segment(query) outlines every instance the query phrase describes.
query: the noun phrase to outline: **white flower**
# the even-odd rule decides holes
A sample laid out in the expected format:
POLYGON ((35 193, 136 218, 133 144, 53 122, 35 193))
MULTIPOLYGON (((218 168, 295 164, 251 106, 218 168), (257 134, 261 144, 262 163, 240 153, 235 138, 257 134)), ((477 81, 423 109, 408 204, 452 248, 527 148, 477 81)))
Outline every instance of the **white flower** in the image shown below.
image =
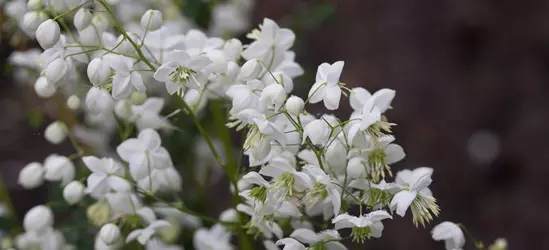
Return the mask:
POLYGON ((131 108, 131 113, 138 129, 141 131, 148 128, 155 129, 168 128, 170 127, 169 123, 166 118, 160 115, 164 105, 164 99, 155 97, 150 97, 141 105, 133 105, 131 108))
POLYGON ((371 93, 367 90, 366 89, 361 87, 356 87, 358 88, 353 88, 350 92, 349 101, 352 108, 356 111, 361 111, 363 108, 366 101, 372 97, 371 93))
POLYGON ((366 165, 367 163, 365 159, 361 157, 354 157, 349 160, 347 167, 347 172, 348 176, 352 179, 363 178, 361 177, 366 177, 367 172, 366 171, 366 165))
POLYGON ((395 182, 403 187, 403 189, 394 195, 391 201, 390 206, 392 210, 396 210, 397 214, 403 217, 410 206, 412 206, 413 222, 417 225, 419 223, 423 225, 433 219, 431 214, 437 216, 440 210, 431 192, 428 188, 432 181, 431 177, 433 170, 433 168, 421 167, 412 171, 408 170, 400 171, 397 175, 395 182))
POLYGON ((194 235, 193 239, 194 247, 198 250, 232 250, 233 248, 230 243, 231 235, 222 225, 216 224, 212 228, 208 229, 202 228, 197 230, 194 235))
POLYGON ((232 86, 227 90, 226 95, 232 98, 232 104, 231 113, 237 113, 246 109, 257 109, 259 104, 259 97, 254 91, 258 89, 263 89, 264 87, 263 83, 258 80, 251 80, 253 81, 248 81, 246 85, 240 84, 236 84, 232 86))
POLYGON ((87 75, 91 83, 95 86, 103 86, 109 79, 112 73, 109 63, 104 59, 100 57, 98 57, 92 60, 88 65, 87 70, 87 75))
POLYGON ((275 180, 274 187, 279 188, 286 188, 291 193, 290 189, 295 189, 296 191, 301 192, 313 186, 312 180, 306 173, 297 171, 294 166, 295 162, 290 162, 289 160, 282 157, 275 157, 269 161, 269 165, 262 167, 259 173, 266 176, 271 177, 275 180), (293 186, 288 186, 288 184, 293 184, 293 186))
POLYGON ((47 80, 46 77, 41 76, 37 79, 35 83, 34 88, 38 96, 44 98, 48 98, 54 95, 57 89, 55 85, 47 80))
POLYGON ((75 168, 73 163, 66 157, 53 154, 46 158, 44 163, 45 173, 45 179, 49 181, 61 181, 61 185, 63 186, 67 185, 70 181, 74 180, 75 174, 75 168))
POLYGON ((294 96, 292 94, 292 96, 288 98, 286 102, 285 107, 289 114, 296 117, 300 115, 303 111, 304 107, 304 101, 300 97, 294 96))
POLYGON ((60 28, 58 24, 54 20, 50 19, 48 19, 39 25, 36 31, 36 38, 38 42, 43 49, 47 49, 52 47, 53 46, 59 41, 60 37, 60 28))
POLYGON ((126 191, 130 189, 129 184, 122 178, 124 175, 124 168, 117 162, 110 158, 98 158, 94 156, 87 156, 82 158, 82 160, 86 166, 92 173, 88 176, 87 183, 87 192, 94 197, 100 198, 110 190, 122 191, 126 191))
POLYGON ((72 205, 75 204, 81 200, 84 195, 85 188, 80 182, 76 181, 72 181, 66 186, 65 187, 63 191, 63 196, 67 203, 72 205))
POLYGON ((121 237, 121 233, 119 228, 115 225, 111 223, 109 223, 102 226, 99 232, 99 236, 102 241, 107 245, 111 245, 115 244, 119 241, 121 237))
POLYGON ((161 139, 157 132, 151 129, 145 129, 139 133, 138 137, 129 139, 120 144, 117 148, 117 152, 122 159, 129 163, 130 171, 134 180, 140 180, 150 175, 153 169, 164 169, 172 166, 171 158, 167 150, 161 146, 161 139))
POLYGON ((445 221, 435 226, 431 232, 433 240, 439 241, 444 240, 445 242, 445 246, 446 250, 462 250, 465 244, 465 239, 463 231, 461 230, 459 226, 451 222, 445 221))
POLYGON ((27 231, 38 232, 42 232, 47 229, 51 228, 53 224, 53 213, 50 208, 44 205, 38 205, 29 210, 25 215, 23 222, 24 229, 27 231))
POLYGON ((176 50, 167 54, 163 64, 158 68, 154 75, 154 77, 157 81, 164 82, 167 90, 169 94, 173 94, 180 90, 183 91, 185 87, 190 87, 198 90, 205 82, 201 82, 203 77, 200 74, 201 70, 213 62, 208 57, 201 55, 191 57, 186 51, 176 50))
POLYGON ((134 61, 130 58, 123 56, 111 56, 109 60, 110 66, 115 72, 112 82, 112 95, 114 99, 120 99, 128 97, 134 89, 144 94, 147 88, 144 84, 142 77, 140 73, 133 70, 134 61))
POLYGON ((364 242, 365 238, 373 237, 377 238, 381 237, 382 233, 384 227, 381 220, 392 218, 390 214, 383 210, 378 210, 358 217, 350 215, 346 213, 336 216, 332 221, 335 225, 335 229, 338 230, 345 228, 352 228, 353 241, 360 242, 364 242))
POLYGON ((334 215, 338 215, 340 211, 341 205, 341 194, 336 185, 332 181, 330 176, 325 173, 322 169, 316 166, 310 165, 304 166, 302 171, 308 174, 315 183, 313 187, 306 192, 305 200, 309 202, 313 205, 319 201, 328 200, 332 203, 334 215))
POLYGON ((85 29, 89 27, 91 24, 93 16, 89 9, 84 8, 80 8, 76 13, 73 20, 74 25, 76 29, 80 31, 85 29))
POLYGON ((45 171, 41 164, 37 162, 33 162, 28 164, 20 171, 18 179, 18 182, 23 188, 28 189, 32 189, 37 187, 43 184, 44 182, 44 173, 45 171))
POLYGON ((290 235, 291 238, 287 238, 277 241, 277 245, 285 245, 284 249, 307 249, 299 242, 305 243, 309 245, 314 249, 319 248, 329 250, 346 250, 347 248, 341 243, 337 241, 341 239, 338 232, 334 230, 328 230, 317 233, 309 229, 304 228, 300 228, 293 231, 290 235), (296 240, 300 242, 294 241, 296 240))
POLYGON ((157 231, 165 227, 166 227, 170 226, 169 222, 168 222, 164 220, 158 220, 153 222, 145 228, 143 229, 137 229, 133 231, 128 235, 126 239, 126 243, 133 241, 133 240, 137 239, 140 244, 145 245, 157 231))
POLYGON ((325 107, 329 110, 334 110, 338 109, 341 96, 341 90, 339 84, 339 80, 344 65, 344 61, 338 61, 331 65, 327 63, 324 63, 319 66, 317 71, 316 80, 314 84, 311 88, 308 95, 310 103, 317 103, 323 100, 325 107))
POLYGON ((65 140, 68 135, 69 131, 67 127, 63 122, 59 121, 56 121, 47 126, 44 133, 44 135, 47 141, 53 144, 59 144, 64 140, 65 140))
POLYGON ((303 134, 303 143, 305 142, 308 137, 314 145, 324 145, 328 140, 330 132, 330 128, 326 122, 324 120, 320 119, 316 119, 305 126, 303 134))
POLYGON ((261 27, 261 31, 260 32, 256 30, 247 36, 256 40, 245 50, 241 53, 243 57, 248 60, 261 58, 267 55, 274 49, 283 52, 288 49, 292 46, 295 39, 295 34, 291 30, 282 28, 282 30, 272 19, 265 18, 261 27))
POLYGON ((163 16, 161 11, 155 10, 150 9, 145 12, 141 18, 140 23, 142 29, 150 31, 154 31, 159 29, 162 25, 163 21, 163 16))
POLYGON ((111 112, 114 107, 114 101, 112 97, 107 90, 99 87, 92 87, 88 92, 85 100, 86 106, 91 113, 96 114, 106 112, 111 112))

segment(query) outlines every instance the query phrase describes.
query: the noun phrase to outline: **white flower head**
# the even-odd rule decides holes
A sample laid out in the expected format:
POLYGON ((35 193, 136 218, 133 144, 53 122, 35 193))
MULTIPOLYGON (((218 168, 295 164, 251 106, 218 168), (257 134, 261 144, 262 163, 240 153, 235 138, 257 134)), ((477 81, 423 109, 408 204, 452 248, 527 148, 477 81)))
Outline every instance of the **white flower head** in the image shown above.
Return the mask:
POLYGON ((377 238, 381 237, 382 233, 384 227, 381 221, 385 219, 392 219, 392 216, 384 210, 377 210, 379 211, 374 211, 368 214, 361 215, 358 217, 350 215, 346 213, 336 216, 332 221, 335 225, 335 229, 337 230, 345 228, 352 228, 353 241, 359 242, 363 242, 367 238, 373 237, 377 238))
POLYGON ((176 50, 167 54, 163 64, 158 68, 154 75, 154 77, 157 81, 164 82, 167 90, 170 95, 180 91, 182 94, 186 86, 195 89, 199 89, 205 84, 204 79, 200 71, 213 62, 207 57, 203 55, 190 56, 186 51, 180 50, 176 50))
POLYGON ((435 226, 431 232, 433 240, 439 241, 444 240, 445 242, 445 246, 446 250, 460 250, 464 248, 465 242, 465 238, 463 232, 459 226, 451 222, 445 221, 435 226))
POLYGON ((330 110, 335 110, 339 108, 339 104, 341 96, 341 90, 339 84, 339 80, 344 65, 344 61, 338 61, 331 65, 327 63, 324 63, 319 66, 316 77, 316 81, 311 88, 308 95, 310 103, 317 103, 323 101, 326 108, 330 110))

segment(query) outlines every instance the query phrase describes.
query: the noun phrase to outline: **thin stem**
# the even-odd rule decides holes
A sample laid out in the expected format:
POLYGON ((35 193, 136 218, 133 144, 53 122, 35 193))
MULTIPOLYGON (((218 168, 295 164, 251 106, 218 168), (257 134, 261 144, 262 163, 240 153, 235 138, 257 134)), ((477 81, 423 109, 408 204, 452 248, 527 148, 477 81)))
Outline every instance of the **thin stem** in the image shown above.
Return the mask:
POLYGON ((118 20, 115 16, 110 7, 104 0, 98 0, 98 1, 105 9, 109 14, 111 16, 111 20, 113 21, 114 26, 121 34, 123 36, 129 41, 136 51, 138 55, 143 62, 148 65, 148 66, 151 70, 156 71, 156 69, 149 60, 145 57, 140 48, 138 44, 135 43, 127 33, 120 22, 118 20))
POLYGON ((21 231, 21 227, 19 222, 18 221, 17 212, 14 206, 8 191, 4 182, 3 176, 1 174, 0 177, 0 198, 2 201, 6 206, 9 212, 9 215, 13 220, 14 221, 12 229, 15 234, 19 234, 21 231))

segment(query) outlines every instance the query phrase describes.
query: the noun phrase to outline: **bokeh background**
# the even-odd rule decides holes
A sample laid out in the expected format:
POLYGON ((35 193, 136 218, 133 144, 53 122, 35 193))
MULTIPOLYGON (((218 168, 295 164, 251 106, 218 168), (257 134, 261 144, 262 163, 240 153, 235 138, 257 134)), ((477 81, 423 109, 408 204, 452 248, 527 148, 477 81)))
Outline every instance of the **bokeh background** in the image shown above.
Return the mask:
MULTIPOLYGON (((369 241, 363 249, 443 249, 443 245, 432 241, 429 231, 434 224, 446 220, 462 222, 476 238, 488 244, 500 236, 508 240, 510 249, 549 249, 549 165, 548 126, 549 116, 549 1, 537 0, 486 0, 340 0, 326 1, 282 0, 270 1, 260 0, 256 2, 252 24, 260 23, 263 17, 269 17, 296 31, 297 60, 309 74, 315 74, 317 65, 323 62, 346 61, 341 81, 352 87, 360 86, 372 91, 382 88, 392 88, 398 92, 388 117, 398 125, 394 130, 398 142, 408 154, 404 161, 394 166, 395 170, 425 166, 434 167, 432 190, 442 209, 440 217, 425 229, 416 230, 409 218, 397 218, 386 223, 384 238, 369 241)), ((5 71, 0 83, 0 170, 18 211, 24 211, 47 200, 47 189, 24 191, 16 184, 19 169, 30 161, 41 161, 52 152, 71 153, 70 143, 54 146, 45 141, 42 131, 59 109, 58 102, 40 100, 30 87, 23 87, 13 82, 9 71, 5 71)), ((2 37, 0 56, 6 59, 14 48, 7 43, 10 37, 2 37)), ((343 104, 337 115, 346 118, 352 110, 343 104)), ((312 82, 303 81, 305 92, 312 82)), ((465 249, 473 249, 469 242, 465 249)))

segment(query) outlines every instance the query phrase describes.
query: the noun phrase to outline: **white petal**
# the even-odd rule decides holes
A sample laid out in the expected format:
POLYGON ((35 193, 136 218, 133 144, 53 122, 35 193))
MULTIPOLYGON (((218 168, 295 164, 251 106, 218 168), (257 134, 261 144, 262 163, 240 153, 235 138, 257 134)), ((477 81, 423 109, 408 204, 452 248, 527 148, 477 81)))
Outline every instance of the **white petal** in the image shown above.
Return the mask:
POLYGON ((145 93, 147 88, 143 82, 143 80, 141 74, 138 72, 132 72, 130 77, 131 81, 131 84, 141 93, 145 93))
POLYGON ((152 150, 150 151, 154 151, 158 149, 161 145, 161 140, 159 135, 155 130, 151 129, 145 129, 139 133, 138 138, 137 138, 146 148, 152 150))
POLYGON ((336 84, 338 83, 344 66, 344 62, 342 61, 338 61, 331 65, 331 66, 327 75, 327 82, 330 84, 336 84))
POLYGON ((266 181, 259 173, 255 172, 250 172, 248 173, 242 177, 242 181, 243 180, 251 184, 254 184, 265 187, 269 186, 269 182, 266 181))
POLYGON ((290 235, 290 237, 294 238, 301 242, 305 243, 310 244, 318 242, 322 240, 315 232, 309 229, 304 228, 300 228, 293 231, 290 235))
POLYGON ((118 154, 121 158, 127 162, 128 162, 133 155, 134 154, 140 152, 144 152, 145 148, 142 142, 141 143, 138 139, 132 138, 130 138, 119 145, 116 150, 118 154))
POLYGON ((404 190, 396 194, 393 198, 390 204, 390 206, 393 210, 396 206, 396 213, 402 217, 403 217, 413 201, 415 200, 417 193, 404 190))
POLYGON ((310 104, 311 103, 317 103, 323 100, 326 94, 326 87, 325 82, 323 82, 317 81, 311 88, 308 95, 310 104))
POLYGON ((113 79, 112 84, 112 94, 113 98, 119 100, 127 97, 131 94, 132 90, 132 86, 130 83, 131 78, 129 76, 125 76, 120 74, 116 74, 113 79))
POLYGON ((197 56, 191 60, 187 66, 187 67, 192 69, 196 71, 200 71, 201 70, 205 67, 212 63, 212 62, 208 57, 204 56, 197 56))
POLYGON ((167 91, 170 95, 172 95, 181 89, 181 85, 174 83, 170 81, 166 81, 165 84, 167 91))
POLYGON ((163 64, 158 68, 153 77, 154 77, 154 79, 161 82, 165 82, 169 80, 170 78, 170 74, 174 71, 176 67, 174 65, 170 64, 163 64))

